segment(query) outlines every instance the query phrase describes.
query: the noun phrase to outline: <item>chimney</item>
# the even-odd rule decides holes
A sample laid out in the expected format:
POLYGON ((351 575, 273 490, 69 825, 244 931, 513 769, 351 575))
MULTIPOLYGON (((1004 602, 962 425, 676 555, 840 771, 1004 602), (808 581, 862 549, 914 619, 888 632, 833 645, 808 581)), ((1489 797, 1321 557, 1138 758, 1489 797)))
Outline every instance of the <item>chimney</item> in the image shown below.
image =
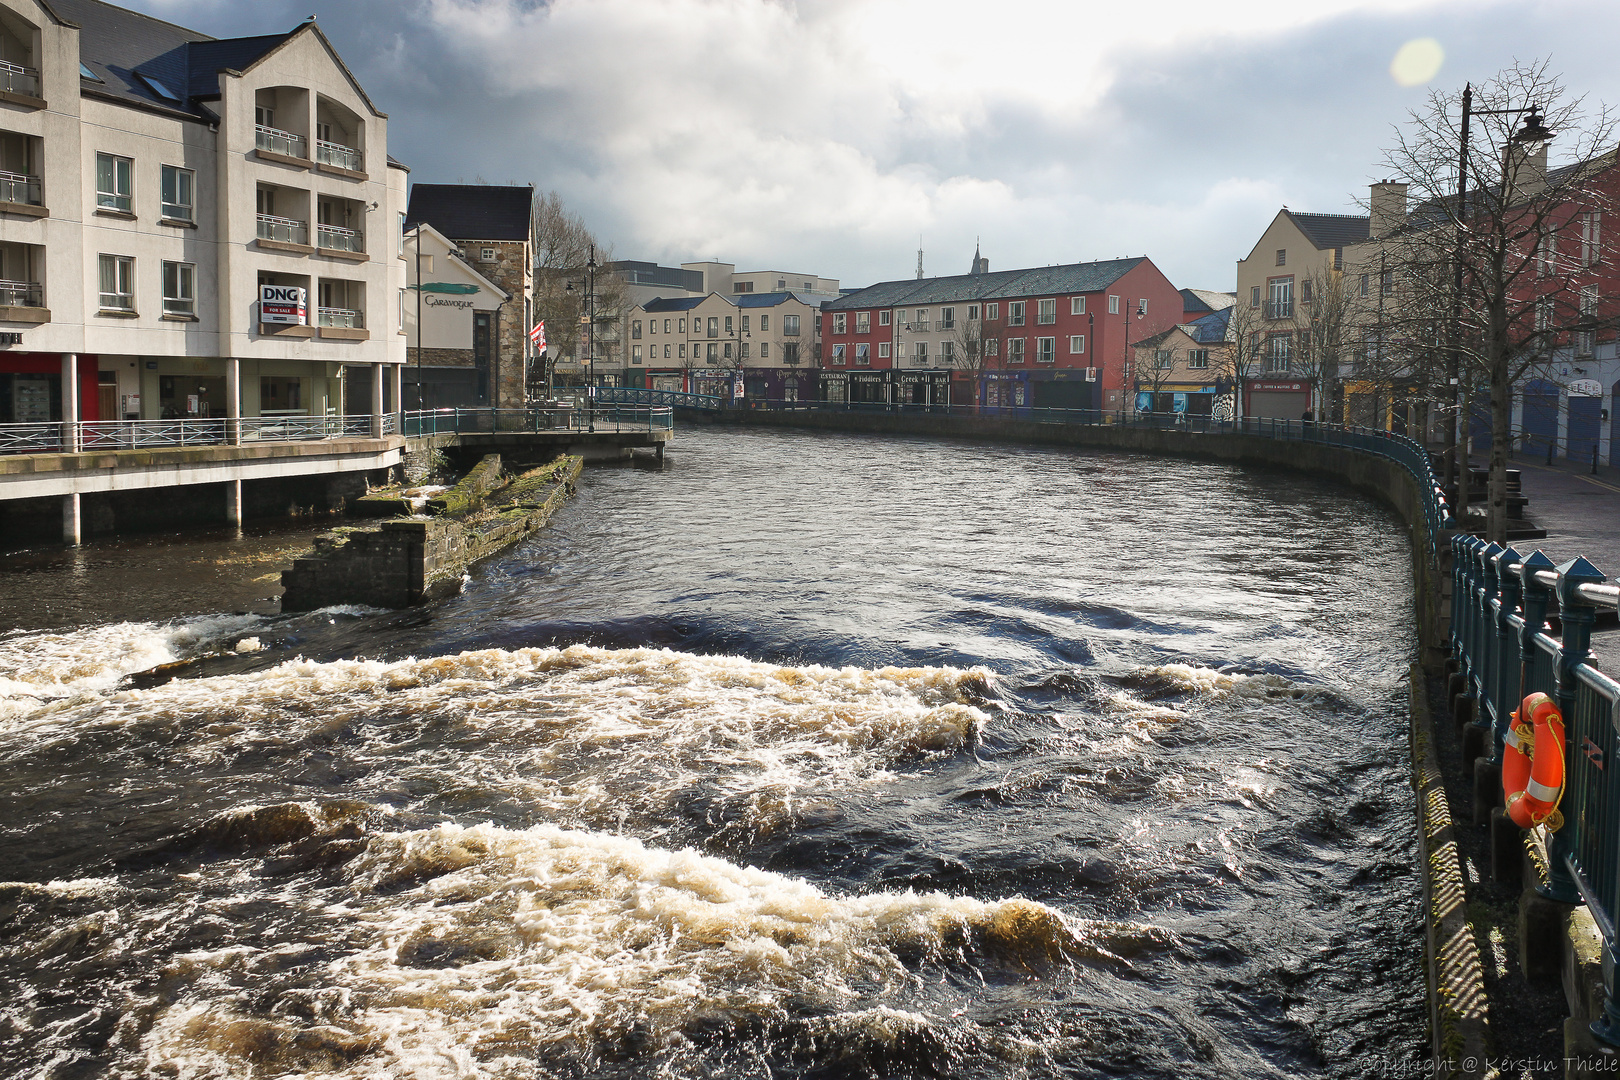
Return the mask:
POLYGON ((1407 184, 1387 180, 1370 185, 1369 216, 1369 235, 1373 238, 1383 237, 1398 230, 1407 221, 1407 184))

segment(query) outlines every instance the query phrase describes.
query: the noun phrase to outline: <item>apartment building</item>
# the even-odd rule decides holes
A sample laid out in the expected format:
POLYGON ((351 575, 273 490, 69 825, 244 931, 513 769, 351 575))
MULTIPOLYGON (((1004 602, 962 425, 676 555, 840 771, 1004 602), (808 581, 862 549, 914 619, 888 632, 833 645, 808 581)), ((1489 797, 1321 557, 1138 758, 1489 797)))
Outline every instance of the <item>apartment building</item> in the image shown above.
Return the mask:
POLYGON ((404 358, 397 299, 405 284, 395 234, 406 171, 387 156, 387 117, 377 109, 312 19, 283 34, 220 40, 95 0, 0 0, 0 422, 326 415, 368 411, 385 396, 397 401, 397 371, 404 358))
POLYGON ((662 390, 676 390, 745 399, 813 400, 819 392, 816 357, 820 347, 820 298, 788 292, 747 293, 654 299, 632 307, 627 319, 629 346, 627 385, 662 390))
POLYGON ((667 299, 701 297, 714 293, 728 296, 752 294, 789 292, 818 301, 835 298, 840 294, 839 281, 808 273, 767 270, 737 272, 734 264, 715 261, 687 262, 676 268, 643 261, 621 260, 605 264, 604 272, 615 274, 624 282, 629 303, 642 304, 660 298, 667 299))
POLYGON ((993 272, 976 256, 973 274, 883 282, 823 304, 823 392, 828 400, 922 404, 944 403, 1116 410, 1127 406, 1125 395, 1132 384, 1133 345, 1182 321, 1184 298, 1147 257, 993 272))

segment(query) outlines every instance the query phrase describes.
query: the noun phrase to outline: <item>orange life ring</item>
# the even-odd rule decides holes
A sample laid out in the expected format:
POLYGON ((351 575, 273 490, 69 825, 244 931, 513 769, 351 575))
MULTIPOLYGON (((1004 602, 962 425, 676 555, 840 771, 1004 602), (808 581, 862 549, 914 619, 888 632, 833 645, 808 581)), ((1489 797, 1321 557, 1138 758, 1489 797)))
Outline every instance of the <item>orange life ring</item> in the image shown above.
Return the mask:
POLYGON ((1562 816, 1557 812, 1565 781, 1563 718, 1555 703, 1544 693, 1534 693, 1524 698, 1519 710, 1512 714, 1510 726, 1505 738, 1502 777, 1507 813, 1516 824, 1527 829, 1545 822, 1554 832, 1562 826, 1562 816))

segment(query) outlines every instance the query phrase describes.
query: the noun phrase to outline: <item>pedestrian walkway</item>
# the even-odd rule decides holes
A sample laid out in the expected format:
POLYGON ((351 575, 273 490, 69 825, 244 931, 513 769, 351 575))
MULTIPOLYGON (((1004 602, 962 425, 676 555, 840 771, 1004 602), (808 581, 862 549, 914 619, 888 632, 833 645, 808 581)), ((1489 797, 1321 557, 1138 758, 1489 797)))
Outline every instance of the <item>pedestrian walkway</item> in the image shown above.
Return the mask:
MULTIPOLYGON (((1559 565, 1577 556, 1584 557, 1613 581, 1620 572, 1620 469, 1600 465, 1594 475, 1590 464, 1559 461, 1549 467, 1543 458, 1514 456, 1509 465, 1520 470, 1522 491, 1529 499, 1525 516, 1548 533, 1545 539, 1526 543, 1521 555, 1538 548, 1559 565)), ((1620 631, 1612 619, 1603 619, 1592 643, 1599 667, 1611 676, 1620 677, 1620 631)))

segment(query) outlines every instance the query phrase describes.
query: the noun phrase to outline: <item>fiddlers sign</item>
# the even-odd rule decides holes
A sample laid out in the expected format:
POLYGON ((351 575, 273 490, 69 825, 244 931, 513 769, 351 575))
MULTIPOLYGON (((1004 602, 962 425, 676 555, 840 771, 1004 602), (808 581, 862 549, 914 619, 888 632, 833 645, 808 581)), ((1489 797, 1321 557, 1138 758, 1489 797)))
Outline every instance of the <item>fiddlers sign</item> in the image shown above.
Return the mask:
POLYGON ((306 291, 303 287, 260 284, 260 322, 270 324, 288 324, 303 325, 307 322, 306 291))

